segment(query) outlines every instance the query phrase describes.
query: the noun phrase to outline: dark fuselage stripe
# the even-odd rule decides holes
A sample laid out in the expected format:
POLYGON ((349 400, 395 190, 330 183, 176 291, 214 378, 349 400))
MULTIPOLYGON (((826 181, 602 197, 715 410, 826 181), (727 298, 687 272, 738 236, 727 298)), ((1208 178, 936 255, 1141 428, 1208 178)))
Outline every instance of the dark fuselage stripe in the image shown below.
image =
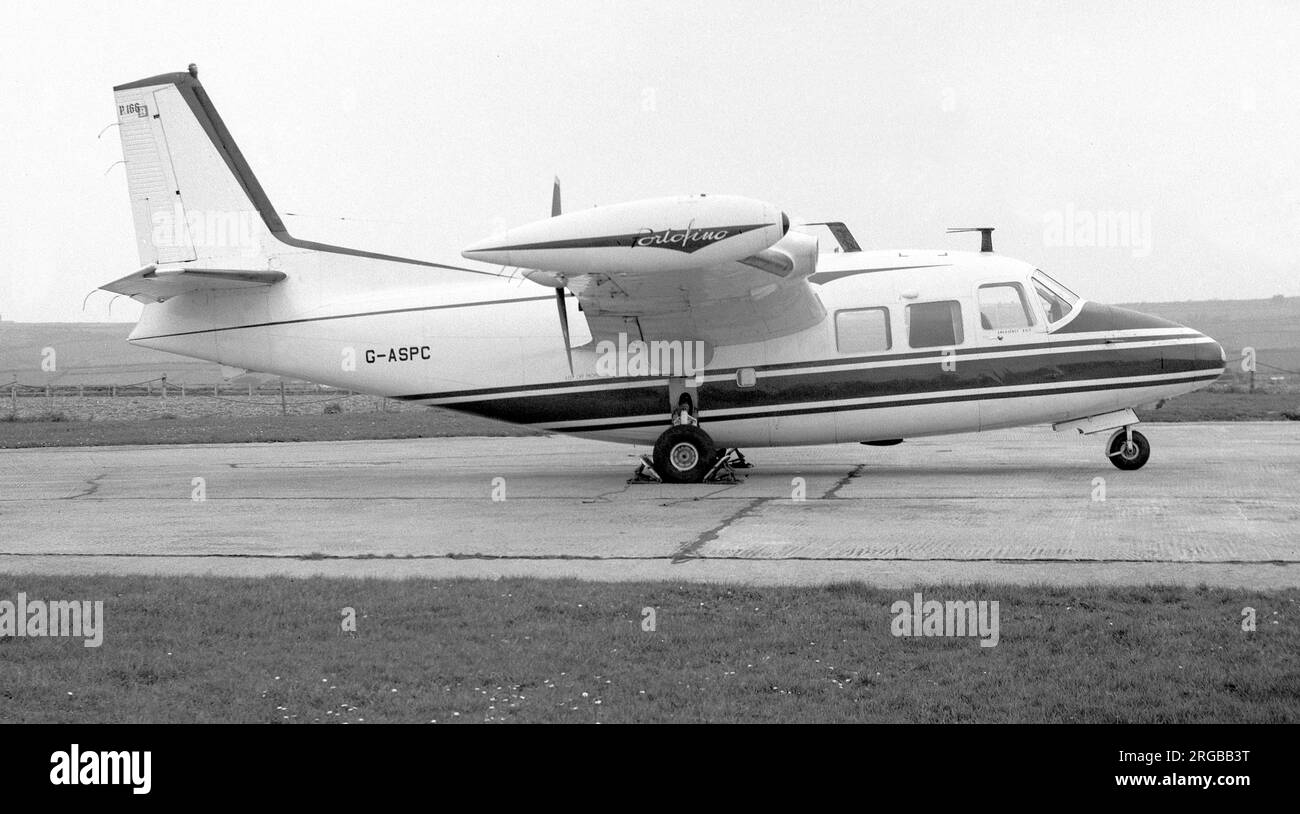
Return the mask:
POLYGON ((949 267, 951 263, 939 264, 884 267, 837 271, 814 272, 808 279, 815 284, 825 284, 835 280, 858 275, 900 270, 926 269, 930 268, 949 267))
MULTIPOLYGON (((785 371, 852 365, 866 366, 903 360, 917 360, 937 365, 946 358, 936 350, 918 352, 825 359, 754 366, 750 368, 722 368, 705 370, 705 376, 733 376, 741 369, 752 369, 768 378, 785 371)), ((646 377, 617 377, 484 388, 414 394, 394 397, 402 400, 417 401, 481 396, 486 397, 530 392, 590 388, 594 385, 613 386, 646 381, 646 377)), ((996 347, 958 348, 954 353, 959 358, 975 355, 1029 351, 1047 351, 1051 354, 1074 347, 1092 345, 1098 346, 1095 350, 1083 352, 1103 353, 1127 344, 1171 340, 1191 340, 1197 338, 1184 334, 1169 334, 1156 336, 1125 337, 1106 340, 1098 339, 1071 340, 996 347)), ((1024 353, 1019 355, 1038 357, 1046 354, 1024 353)))
MULTIPOLYGON (((1053 389, 1029 389, 991 393, 976 393, 957 395, 942 395, 921 399, 905 399, 883 402, 802 407, 797 405, 761 412, 730 414, 701 410, 700 419, 715 422, 806 415, 947 403, 1092 392, 1215 380, 1221 374, 1217 371, 1213 373, 1157 381, 1119 382, 1053 389)), ((663 416, 658 418, 623 421, 612 419, 607 423, 573 426, 554 427, 552 431, 573 433, 660 426, 666 424, 663 416)))
MULTIPOLYGON (((950 371, 935 358, 925 363, 804 372, 758 378, 754 386, 743 389, 727 383, 704 383, 699 402, 703 412, 713 415, 730 410, 765 408, 776 410, 807 403, 871 399, 940 397, 954 391, 982 390, 991 393, 1011 388, 1087 386, 1106 380, 1131 380, 1137 377, 1207 375, 1216 379, 1224 366, 1216 352, 1211 359, 1201 343, 1164 346, 1155 355, 1147 348, 1109 348, 1096 351, 1069 351, 958 361, 950 371)), ((449 403, 436 396, 416 400, 515 423, 550 423, 652 416, 667 412, 667 389, 663 378, 636 386, 487 397, 449 403)))

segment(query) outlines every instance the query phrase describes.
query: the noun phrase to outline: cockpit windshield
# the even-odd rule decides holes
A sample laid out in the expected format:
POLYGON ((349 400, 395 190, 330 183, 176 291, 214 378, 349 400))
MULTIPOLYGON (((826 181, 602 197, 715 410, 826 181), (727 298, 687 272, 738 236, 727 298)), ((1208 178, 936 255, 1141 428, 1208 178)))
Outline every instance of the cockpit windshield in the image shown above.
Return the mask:
POLYGON ((1053 324, 1062 320, 1072 311, 1079 300, 1079 296, 1041 270, 1035 270, 1032 278, 1036 293, 1047 314, 1049 323, 1053 324))

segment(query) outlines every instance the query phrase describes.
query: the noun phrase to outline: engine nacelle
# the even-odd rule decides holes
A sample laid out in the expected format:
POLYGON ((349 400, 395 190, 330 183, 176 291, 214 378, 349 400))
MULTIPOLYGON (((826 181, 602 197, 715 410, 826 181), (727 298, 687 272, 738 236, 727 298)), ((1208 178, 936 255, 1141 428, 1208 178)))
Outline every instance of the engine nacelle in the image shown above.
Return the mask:
POLYGON ((461 252, 466 259, 551 272, 560 276, 602 272, 645 272, 695 269, 748 258, 778 242, 788 232, 789 220, 776 206, 738 196, 700 196, 649 199, 568 213, 525 225, 476 243, 461 252))

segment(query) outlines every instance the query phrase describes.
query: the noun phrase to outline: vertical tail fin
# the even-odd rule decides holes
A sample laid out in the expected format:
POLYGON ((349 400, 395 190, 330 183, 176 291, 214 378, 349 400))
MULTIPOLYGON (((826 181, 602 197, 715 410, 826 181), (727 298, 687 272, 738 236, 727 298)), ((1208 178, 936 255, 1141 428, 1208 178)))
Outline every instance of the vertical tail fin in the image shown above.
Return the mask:
POLYGON ((192 262, 226 268, 264 268, 277 233, 286 232, 282 222, 233 141, 198 80, 193 65, 188 73, 166 74, 118 86, 114 92, 141 265, 192 262))
POLYGON ((302 252, 319 252, 490 276, 491 272, 349 248, 294 238, 288 231, 197 78, 197 69, 192 64, 188 72, 164 74, 114 87, 114 92, 141 266, 149 273, 149 267, 173 266, 233 272, 272 270, 272 259, 286 252, 286 247, 302 252))

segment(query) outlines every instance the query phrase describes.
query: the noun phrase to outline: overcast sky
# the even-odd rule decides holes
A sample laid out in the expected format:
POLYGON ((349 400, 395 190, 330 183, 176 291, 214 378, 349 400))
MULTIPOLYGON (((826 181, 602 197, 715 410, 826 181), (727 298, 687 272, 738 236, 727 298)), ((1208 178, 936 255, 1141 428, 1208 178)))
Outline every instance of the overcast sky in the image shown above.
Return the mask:
POLYGON ((800 218, 846 220, 865 248, 976 248, 978 237, 944 235, 947 226, 994 225, 997 250, 1038 264, 1090 297, 1108 302, 1300 295, 1300 2, 853 3, 729 2, 362 3, 187 2, 4 3, 0 13, 0 317, 21 321, 134 320, 141 306, 93 289, 138 268, 116 128, 111 86, 198 63, 202 81, 269 195, 298 236, 455 263, 460 249, 492 232, 548 215, 551 176, 563 178, 566 210, 679 192, 735 193, 774 202, 800 218), (1127 235, 1090 234, 1087 223, 1124 212, 1127 235))

